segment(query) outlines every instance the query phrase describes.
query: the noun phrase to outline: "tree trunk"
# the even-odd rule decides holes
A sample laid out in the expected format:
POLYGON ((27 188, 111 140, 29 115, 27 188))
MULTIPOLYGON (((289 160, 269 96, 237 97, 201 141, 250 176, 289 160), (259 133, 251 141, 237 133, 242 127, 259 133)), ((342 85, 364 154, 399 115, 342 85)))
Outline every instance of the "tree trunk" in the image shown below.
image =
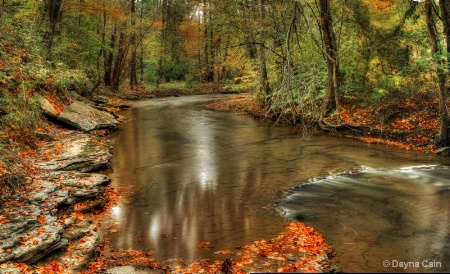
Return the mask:
POLYGON ((205 7, 208 7, 204 11, 204 18, 205 22, 204 37, 205 41, 204 48, 205 71, 205 79, 203 79, 207 82, 210 82, 214 80, 214 62, 212 36, 213 38, 212 23, 212 19, 211 12, 208 5, 206 0, 204 2, 205 7))
POLYGON ((126 43, 127 37, 126 33, 122 30, 119 35, 118 48, 117 54, 114 61, 114 68, 112 74, 112 87, 114 91, 118 91, 122 79, 122 75, 124 71, 124 68, 125 62, 124 62, 126 54, 126 43))
POLYGON ((5 4, 5 0, 2 0, 0 4, 0 16, 1 18, 3 14, 6 6, 5 4))
POLYGON ((330 4, 330 0, 319 0, 320 10, 321 29, 325 48, 325 53, 327 61, 328 75, 327 89, 322 107, 322 117, 326 117, 336 110, 339 116, 340 108, 339 100, 340 76, 338 50, 336 38, 333 26, 330 4))
POLYGON ((162 54, 159 58, 158 63, 157 72, 156 87, 159 87, 162 81, 163 73, 163 59, 162 54))
MULTIPOLYGON (((441 123, 439 135, 438 146, 450 146, 449 133, 449 118, 447 102, 448 98, 448 87, 446 84, 447 79, 450 72, 438 72, 440 90, 439 95, 439 103, 440 107, 441 123), (443 76, 439 76, 440 73, 443 76)), ((446 45, 446 51, 447 55, 446 62, 446 66, 448 67, 450 60, 450 55, 449 57, 450 49, 450 1, 446 0, 440 0, 439 2, 444 30, 444 34, 447 42, 446 45)), ((428 14, 428 9, 432 9, 431 8, 432 3, 428 3, 433 1, 427 0, 426 3, 430 6, 427 10, 427 16, 428 14)), ((438 63, 438 69, 442 70, 441 65, 440 67, 438 63)), ((436 47, 438 47, 438 43, 436 40, 436 47)), ((428 19, 427 24, 428 26, 428 19)))
POLYGON ((139 14, 140 21, 139 28, 140 40, 139 47, 140 45, 139 58, 139 64, 140 78, 140 82, 143 83, 144 81, 144 44, 142 40, 144 36, 142 29, 143 24, 142 22, 144 15, 144 10, 141 6, 140 11, 140 16, 139 14))
POLYGON ((137 74, 137 53, 136 36, 135 27, 136 23, 135 21, 136 11, 135 0, 131 0, 130 4, 131 6, 131 26, 132 30, 131 31, 130 44, 132 52, 131 56, 130 65, 130 79, 129 84, 131 89, 133 89, 138 85, 137 74))
POLYGON ((268 100, 270 93, 270 88, 268 80, 267 68, 266 61, 266 56, 264 47, 261 45, 259 49, 260 50, 259 54, 260 68, 260 83, 261 89, 263 92, 265 96, 266 100, 266 108, 268 108, 268 100))
POLYGON ((62 0, 48 0, 46 3, 47 12, 48 16, 48 25, 44 35, 44 38, 47 43, 47 57, 46 55, 47 60, 51 60, 51 54, 53 46, 54 39, 56 28, 57 23, 59 22, 61 11, 61 6, 62 0))
MULTIPOLYGON (((221 36, 217 37, 217 34, 213 35, 212 29, 211 27, 210 38, 212 42, 211 45, 211 62, 213 73, 213 88, 214 92, 221 92, 222 90, 220 81, 221 77, 220 75, 221 73, 220 69, 221 63, 219 59, 219 50, 221 46, 221 36)), ((212 20, 211 17, 210 15, 210 20, 212 20)))
POLYGON ((269 85, 267 72, 266 59, 265 46, 264 48, 265 38, 264 28, 265 12, 265 0, 259 0, 260 12, 260 17, 261 43, 259 46, 259 52, 260 74, 260 87, 264 95, 265 99, 265 106, 267 110, 270 107, 269 104, 270 86, 269 85))
MULTIPOLYGON (((104 59, 104 80, 105 86, 111 87, 113 83, 112 82, 112 72, 114 56, 114 51, 116 40, 116 34, 117 30, 116 28, 116 24, 114 24, 110 39, 109 46, 104 52, 105 56, 104 59)), ((105 20, 106 22, 106 14, 105 16, 105 20)), ((105 22, 105 27, 106 27, 106 23, 105 22)))

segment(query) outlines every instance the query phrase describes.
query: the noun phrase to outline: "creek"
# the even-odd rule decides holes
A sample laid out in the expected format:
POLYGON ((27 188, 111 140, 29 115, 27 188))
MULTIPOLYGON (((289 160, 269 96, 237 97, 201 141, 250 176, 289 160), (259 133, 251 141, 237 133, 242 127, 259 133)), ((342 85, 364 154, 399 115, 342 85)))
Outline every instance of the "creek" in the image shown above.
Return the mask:
POLYGON ((112 169, 107 171, 112 186, 124 188, 123 202, 111 209, 112 228, 106 234, 113 248, 154 250, 158 260, 181 259, 187 263, 203 258, 222 259, 214 251, 231 250, 260 239, 270 239, 283 230, 283 225, 293 220, 302 221, 322 232, 336 253, 335 262, 346 272, 450 272, 450 170, 445 166, 448 161, 435 156, 384 145, 365 144, 355 140, 302 133, 296 128, 267 125, 240 114, 210 110, 205 107, 206 102, 227 98, 226 94, 164 98, 137 102, 131 108, 120 113, 132 119, 111 135, 113 150, 112 169), (200 242, 208 242, 215 248, 211 251, 196 248, 200 242))

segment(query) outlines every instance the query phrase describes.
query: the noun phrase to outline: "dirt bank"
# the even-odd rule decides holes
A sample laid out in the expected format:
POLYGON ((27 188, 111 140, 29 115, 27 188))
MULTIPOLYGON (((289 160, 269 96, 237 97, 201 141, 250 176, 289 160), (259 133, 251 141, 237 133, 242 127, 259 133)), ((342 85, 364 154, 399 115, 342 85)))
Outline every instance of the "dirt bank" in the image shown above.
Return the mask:
MULTIPOLYGON (((261 104, 251 96, 247 95, 238 95, 228 100, 219 101, 208 104, 209 108, 225 111, 235 111, 269 123, 288 124, 293 126, 302 127, 306 130, 313 132, 321 132, 335 136, 341 137, 354 138, 363 142, 384 144, 397 146, 404 149, 421 151, 427 153, 435 153, 437 150, 435 145, 440 123, 437 111, 439 103, 435 100, 426 100, 424 101, 419 98, 400 102, 396 101, 385 101, 381 106, 367 105, 363 108, 354 108, 353 105, 360 105, 348 100, 343 102, 340 116, 341 120, 339 126, 335 125, 325 125, 321 127, 318 123, 309 121, 304 122, 299 119, 277 112, 267 112, 261 104)), ((330 124, 335 124, 331 118, 324 121, 330 124)))

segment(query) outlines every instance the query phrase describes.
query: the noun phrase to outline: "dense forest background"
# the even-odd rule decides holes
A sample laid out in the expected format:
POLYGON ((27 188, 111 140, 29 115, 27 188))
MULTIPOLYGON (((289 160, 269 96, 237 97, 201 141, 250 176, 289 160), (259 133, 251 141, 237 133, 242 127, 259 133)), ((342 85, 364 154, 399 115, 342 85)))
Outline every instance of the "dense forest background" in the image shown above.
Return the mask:
MULTIPOLYGON (((112 95, 150 92, 158 87, 182 87, 194 90, 209 89, 215 92, 229 92, 246 91, 268 111, 273 111, 297 121, 318 122, 324 129, 342 125, 350 109, 394 103, 405 108, 418 107, 411 100, 440 103, 433 110, 439 118, 439 129, 433 142, 439 146, 449 146, 447 104, 449 65, 450 9, 449 1, 421 0, 321 0, 286 1, 260 0, 33 0, 1 0, 0 5, 0 118, 4 146, 26 136, 32 136, 39 127, 39 109, 37 95, 48 97, 57 109, 74 93, 88 97, 97 92, 112 95)), ((369 115, 361 111, 360 116, 369 115)))

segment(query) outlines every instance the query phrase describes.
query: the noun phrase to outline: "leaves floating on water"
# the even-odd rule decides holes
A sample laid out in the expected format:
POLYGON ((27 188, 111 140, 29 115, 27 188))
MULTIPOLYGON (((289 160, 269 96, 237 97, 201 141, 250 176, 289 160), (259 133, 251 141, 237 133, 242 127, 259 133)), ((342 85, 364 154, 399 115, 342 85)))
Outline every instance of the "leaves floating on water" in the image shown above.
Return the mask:
POLYGON ((197 247, 198 248, 203 249, 210 250, 214 247, 212 246, 211 246, 210 242, 202 242, 198 244, 197 247))

